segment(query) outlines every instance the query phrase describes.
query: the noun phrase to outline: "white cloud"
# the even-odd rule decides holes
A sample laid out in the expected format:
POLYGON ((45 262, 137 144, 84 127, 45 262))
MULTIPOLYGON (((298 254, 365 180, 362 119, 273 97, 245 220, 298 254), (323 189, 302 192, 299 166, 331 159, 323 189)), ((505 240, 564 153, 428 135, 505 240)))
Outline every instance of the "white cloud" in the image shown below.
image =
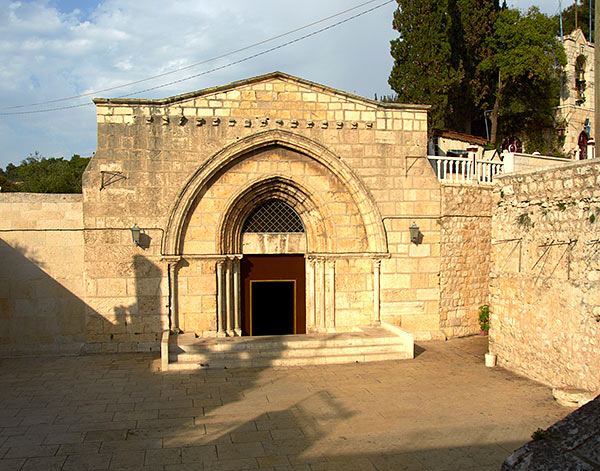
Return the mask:
MULTIPOLYGON (((47 0, 0 1, 0 107, 40 102, 115 86, 202 61, 271 37, 358 4, 360 0, 350 3, 345 0, 285 2, 234 0, 215 2, 193 0, 132 2, 128 0, 105 0, 93 10, 86 7, 85 19, 78 10, 62 12, 47 0)), ((389 93, 387 78, 392 62, 389 53, 389 41, 394 35, 391 26, 393 3, 379 10, 327 32, 282 49, 208 75, 140 95, 153 98, 172 95, 278 70, 370 97, 375 93, 389 93)), ((65 111, 0 117, 0 140, 3 144, 0 168, 11 162, 18 162, 36 150, 47 156, 90 155, 95 149, 96 124, 94 106, 65 111)), ((285 38, 269 44, 177 74, 99 96, 121 95, 181 78, 229 63, 291 39, 285 38)), ((74 102, 58 103, 46 107, 51 107, 91 101, 89 97, 74 102)))
MULTIPOLYGON (((93 6, 92 1, 44 0, 0 1, 0 107, 35 103, 107 88, 199 62, 257 42, 359 4, 362 0, 306 0, 299 2, 260 0, 230 0, 222 2, 194 0, 158 1, 105 0, 93 6)), ((391 4, 343 25, 282 49, 205 76, 136 96, 154 98, 172 95, 278 70, 371 98, 375 94, 391 93, 386 81, 393 63, 389 53, 389 40, 395 37, 391 24, 395 3, 391 4)), ((9 162, 18 162, 36 150, 47 156, 90 155, 96 148, 96 127, 94 106, 87 106, 66 111, 0 117, 1 168, 9 162)), ((99 96, 116 96, 168 82, 235 61, 291 39, 283 38, 275 42, 176 74, 99 96)), ((48 105, 53 107, 92 101, 90 97, 78 101, 48 105)), ((519 0, 517 7, 528 8, 529 1, 519 0)))

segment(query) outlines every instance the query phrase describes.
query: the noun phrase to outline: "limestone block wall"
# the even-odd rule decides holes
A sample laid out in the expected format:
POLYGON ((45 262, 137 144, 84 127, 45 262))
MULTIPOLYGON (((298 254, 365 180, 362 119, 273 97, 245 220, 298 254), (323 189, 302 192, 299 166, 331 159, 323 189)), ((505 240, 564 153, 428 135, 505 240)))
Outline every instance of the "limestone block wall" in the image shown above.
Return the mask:
POLYGON ((86 313, 86 352, 155 351, 159 349, 160 333, 169 327, 168 320, 168 280, 166 264, 161 261, 160 252, 161 231, 151 228, 143 228, 139 247, 133 244, 130 228, 109 227, 105 228, 86 228, 84 257, 86 313))
POLYGON ((494 195, 492 230, 490 352, 497 353, 499 365, 556 387, 572 387, 595 390, 600 388, 600 164, 597 160, 572 164, 533 173, 502 176, 494 195))
POLYGON ((11 355, 79 352, 85 340, 85 304, 84 300, 82 195, 68 195, 13 193, 0 193, 0 355, 11 355))
POLYGON ((439 338, 439 315, 440 303, 439 288, 441 228, 438 223, 441 212, 441 201, 440 184, 432 175, 432 170, 426 158, 415 158, 409 163, 408 176, 404 180, 403 186, 391 192, 397 197, 394 214, 384 217, 390 257, 381 260, 381 312, 382 320, 417 334, 417 338, 439 338), (413 223, 419 226, 420 235, 418 244, 411 243, 409 229, 413 223))
POLYGON ((480 329, 478 321, 478 307, 489 302, 489 281, 491 238, 492 187, 483 185, 466 186, 445 184, 442 188, 441 247, 440 296, 440 327, 447 337, 463 336, 478 333, 480 329))

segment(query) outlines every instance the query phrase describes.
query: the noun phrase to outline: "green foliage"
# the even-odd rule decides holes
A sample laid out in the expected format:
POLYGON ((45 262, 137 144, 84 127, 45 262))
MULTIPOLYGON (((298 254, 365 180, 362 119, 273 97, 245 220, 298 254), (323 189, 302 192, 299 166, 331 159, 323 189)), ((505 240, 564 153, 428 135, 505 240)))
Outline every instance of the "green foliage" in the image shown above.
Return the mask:
POLYGON ((522 227, 526 229, 528 229, 533 226, 533 224, 530 217, 528 213, 523 213, 517 217, 517 224, 522 227))
POLYGON ((44 158, 37 152, 23 161, 18 167, 10 163, 0 175, 0 185, 3 191, 14 191, 40 193, 82 193, 82 174, 91 158, 83 158, 78 155, 73 155, 69 161, 62 158, 44 158), (3 183, 3 176, 7 182, 6 187, 3 183))
POLYGON ((5 172, 0 168, 0 192, 14 192, 18 191, 18 189, 14 182, 13 182, 7 177, 5 172))
POLYGON ((562 66, 567 63, 564 51, 555 34, 558 19, 546 16, 533 6, 525 15, 515 9, 499 8, 497 0, 397 0, 398 8, 394 15, 393 26, 400 36, 391 42, 391 53, 395 61, 388 82, 398 97, 388 97, 401 102, 430 104, 429 129, 451 129, 455 131, 485 135, 485 124, 483 112, 492 108, 492 143, 510 135, 519 135, 526 144, 527 151, 555 152, 560 148, 556 135, 556 107, 559 103, 562 66))
POLYGON ((532 436, 531 437, 533 441, 538 441, 544 439, 545 435, 545 431, 543 429, 539 428, 532 434, 532 436))
POLYGON ((556 20, 541 13, 536 7, 532 7, 524 16, 519 10, 509 9, 501 11, 494 26, 494 33, 489 40, 493 55, 482 63, 483 70, 494 70, 497 78, 495 111, 497 115, 492 120, 493 133, 499 136, 520 135, 526 143, 528 151, 552 152, 557 146, 556 128, 556 107, 559 103, 562 68, 566 63, 566 56, 562 46, 554 34, 556 30, 556 20))
MULTIPOLYGON (((576 15, 577 17, 577 27, 581 29, 588 41, 594 42, 594 37, 589 35, 589 0, 579 0, 576 5, 574 2, 562 11, 563 33, 565 35, 569 34, 576 29, 576 15), (577 16, 576 13, 576 8, 577 10, 577 16)), ((594 26, 595 15, 595 2, 592 5, 592 30, 594 26)), ((559 27, 556 31, 557 37, 560 33, 559 27)))
POLYGON ((479 317, 478 315, 479 321, 480 329, 485 332, 489 331, 489 305, 485 304, 487 305, 483 305, 479 306, 479 317))
POLYGON ((560 211, 565 211, 566 209, 566 203, 562 202, 558 202, 560 203, 557 203, 557 206, 560 211))
POLYGON ((484 39, 491 34, 495 14, 498 9, 497 0, 444 0, 432 2, 428 0, 397 0, 399 6, 394 15, 393 26, 400 36, 391 42, 391 53, 395 61, 389 79, 389 84, 397 94, 397 100, 401 102, 429 104, 432 108, 429 113, 429 129, 450 129, 470 133, 473 121, 484 127, 482 111, 490 107, 490 74, 482 70, 478 64, 489 55, 490 49, 484 39))

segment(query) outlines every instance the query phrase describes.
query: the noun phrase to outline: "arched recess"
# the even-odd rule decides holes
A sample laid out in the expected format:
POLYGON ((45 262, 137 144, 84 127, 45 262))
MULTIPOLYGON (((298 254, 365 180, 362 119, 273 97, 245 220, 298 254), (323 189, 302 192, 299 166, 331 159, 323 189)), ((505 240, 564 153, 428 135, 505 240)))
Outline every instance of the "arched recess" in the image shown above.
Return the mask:
MULTIPOLYGON (((343 184, 357 205, 366 230, 369 253, 387 253, 387 242, 381 215, 370 193, 350 167, 324 146, 306 137, 279 129, 260 132, 239 140, 216 153, 203 164, 188 181, 176 199, 168 221, 165 238, 165 255, 181 255, 182 239, 186 218, 198 196, 205 192, 210 183, 221 170, 249 152, 273 145, 277 145, 298 151, 315 160, 332 172, 343 184)), ((231 249, 236 245, 231 241, 231 249)), ((229 249, 225 244, 221 249, 229 249)), ((286 184, 289 189, 295 186, 286 184)))
POLYGON ((228 209, 222 216, 219 224, 217 246, 220 253, 225 254, 242 253, 242 226, 247 216, 255 208, 270 199, 279 199, 285 202, 293 208, 301 219, 305 227, 307 242, 307 251, 312 252, 327 252, 332 250, 330 245, 331 237, 326 237, 326 234, 332 234, 334 229, 324 221, 330 221, 330 217, 325 219, 317 208, 323 209, 323 205, 316 201, 317 197, 287 176, 274 175, 252 183, 235 195, 227 205, 228 209))

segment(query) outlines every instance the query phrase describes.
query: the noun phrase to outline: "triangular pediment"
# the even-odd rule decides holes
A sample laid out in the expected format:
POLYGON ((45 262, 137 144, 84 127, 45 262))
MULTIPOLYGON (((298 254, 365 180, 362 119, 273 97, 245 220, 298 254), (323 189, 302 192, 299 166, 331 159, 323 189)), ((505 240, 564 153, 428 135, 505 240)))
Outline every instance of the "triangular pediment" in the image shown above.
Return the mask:
POLYGON ((275 101, 286 98, 286 94, 280 97, 279 93, 287 94, 296 92, 307 93, 317 93, 328 96, 334 101, 360 103, 368 107, 381 108, 396 108, 429 109, 428 105, 406 105, 395 103, 383 103, 294 76, 277 71, 272 73, 262 75, 222 85, 199 90, 165 98, 157 99, 102 98, 97 98, 93 101, 98 105, 114 104, 162 106, 169 106, 186 103, 198 99, 224 98, 231 92, 240 93, 249 90, 270 91, 277 92, 273 97, 275 101))

